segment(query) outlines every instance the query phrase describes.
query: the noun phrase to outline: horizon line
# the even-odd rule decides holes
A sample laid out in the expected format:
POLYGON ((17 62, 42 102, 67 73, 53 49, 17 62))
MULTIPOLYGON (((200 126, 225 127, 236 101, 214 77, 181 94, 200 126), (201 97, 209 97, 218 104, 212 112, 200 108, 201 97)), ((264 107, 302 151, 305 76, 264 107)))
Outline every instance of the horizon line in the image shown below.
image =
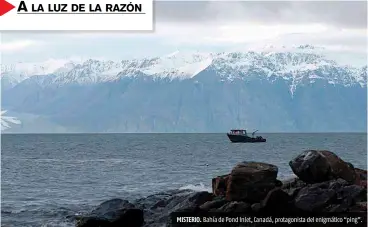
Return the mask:
MULTIPOLYGON (((50 132, 24 132, 26 133, 18 132, 1 132, 0 134, 3 135, 46 135, 50 134, 55 135, 59 134, 60 135, 66 135, 71 134, 69 135, 78 134, 226 134, 227 132, 228 131, 224 132, 64 132, 66 133, 60 132, 54 132, 56 133, 50 132)), ((339 132, 335 131, 337 132, 261 132, 256 134, 368 134, 368 132, 366 131, 359 131, 343 132, 339 132)))

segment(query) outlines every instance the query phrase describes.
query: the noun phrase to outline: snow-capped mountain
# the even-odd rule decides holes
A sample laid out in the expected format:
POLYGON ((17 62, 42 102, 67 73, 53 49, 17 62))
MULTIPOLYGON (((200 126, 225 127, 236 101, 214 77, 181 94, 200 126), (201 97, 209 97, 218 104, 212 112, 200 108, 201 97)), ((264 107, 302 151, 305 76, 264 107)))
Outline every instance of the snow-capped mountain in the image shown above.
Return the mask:
MULTIPOLYGON (((86 131, 92 130, 96 131, 190 131, 191 125, 201 129, 193 131, 214 131, 210 127, 210 123, 201 126, 197 121, 208 122, 208 117, 214 121, 230 121, 221 126, 212 125, 217 130, 223 130, 229 127, 252 124, 251 114, 243 116, 246 108, 257 109, 259 116, 270 111, 286 119, 282 125, 274 126, 264 129, 301 131, 306 130, 348 130, 366 130, 359 126, 348 126, 349 122, 339 123, 334 126, 324 125, 319 123, 313 124, 300 123, 299 117, 309 118, 302 113, 297 114, 300 108, 304 109, 307 101, 311 112, 317 107, 321 108, 322 103, 313 104, 305 95, 313 97, 318 93, 318 101, 331 96, 334 107, 323 107, 328 111, 344 109, 342 99, 357 110, 366 112, 367 65, 358 66, 336 61, 331 54, 326 54, 323 48, 305 45, 289 48, 283 47, 279 48, 269 47, 255 50, 212 53, 186 52, 177 51, 168 55, 150 58, 115 61, 90 59, 85 61, 55 60, 39 63, 22 63, 9 66, 2 64, 1 73, 3 106, 17 112, 48 116, 58 123, 65 127, 73 122, 77 130, 86 131), (95 121, 104 116, 92 112, 110 113, 119 124, 102 123, 98 127, 95 121), (191 109, 203 108, 216 97, 217 103, 207 109, 201 109, 201 113, 205 112, 210 116, 194 117, 191 109), (87 121, 78 126, 75 121, 84 115, 93 116, 94 121, 87 121), (163 109, 171 110, 173 106, 180 106, 173 115, 162 114, 163 109), (145 126, 135 126, 143 119, 149 119, 145 126), (189 115, 195 118, 194 123, 186 120, 189 115), (271 104, 273 99, 278 99, 279 105, 271 104), (137 112, 126 108, 137 108, 142 110, 137 112), (129 126, 128 120, 134 122, 134 126, 129 126), (247 96, 237 97, 242 93, 247 96), (170 96, 171 100, 162 95, 170 96), (356 106, 349 102, 356 102, 356 106), (179 91, 183 94, 174 94, 179 91), (344 97, 340 96, 347 91, 344 97), (189 102, 191 98, 197 99, 189 102), (165 99, 167 103, 160 101, 165 99), (140 117, 134 116, 139 113, 140 117), (359 95, 358 99, 353 97, 359 95)), ((356 113, 359 120, 366 122, 366 119, 361 119, 361 113, 356 113)), ((266 123, 258 122, 255 126, 263 124, 266 128, 266 123)))
POLYGON ((51 60, 41 63, 23 63, 12 65, 2 65, 1 72, 2 78, 7 78, 14 85, 24 80, 36 75, 45 75, 51 77, 48 81, 55 84, 63 84, 76 83, 80 84, 113 81, 128 76, 136 76, 140 74, 157 78, 182 79, 192 78, 199 74, 202 70, 210 69, 215 71, 217 76, 222 79, 232 80, 237 78, 246 79, 250 72, 256 72, 262 76, 269 78, 281 77, 286 80, 290 81, 290 85, 292 89, 304 81, 313 83, 317 79, 322 79, 327 81, 332 84, 338 83, 348 86, 358 82, 361 86, 366 86, 366 66, 360 68, 347 65, 339 64, 320 53, 316 53, 309 51, 317 48, 307 45, 288 51, 278 49, 276 53, 271 49, 258 51, 218 53, 188 53, 176 51, 170 55, 153 58, 126 60, 118 62, 110 61, 94 60, 90 59, 84 62, 80 62, 65 60, 51 60))

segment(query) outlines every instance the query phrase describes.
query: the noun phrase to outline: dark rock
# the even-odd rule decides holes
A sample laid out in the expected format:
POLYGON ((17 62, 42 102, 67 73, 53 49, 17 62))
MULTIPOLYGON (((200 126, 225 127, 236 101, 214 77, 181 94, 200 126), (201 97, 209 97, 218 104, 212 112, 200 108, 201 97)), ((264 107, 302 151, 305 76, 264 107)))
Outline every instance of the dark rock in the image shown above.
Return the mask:
POLYGON ((337 190, 341 189, 343 186, 347 186, 350 185, 348 182, 343 179, 340 178, 336 180, 329 181, 329 185, 328 186, 330 189, 337 190))
POLYGON ((144 216, 145 226, 154 227, 160 227, 168 223, 171 213, 179 211, 188 212, 196 212, 200 210, 199 207, 200 206, 208 201, 213 200, 213 194, 208 192, 196 192, 189 190, 172 190, 164 192, 158 193, 137 200, 134 202, 135 206, 144 210, 144 216))
POLYGON ((329 179, 336 179, 341 178, 345 180, 350 183, 354 183, 356 178, 356 175, 355 170, 353 165, 348 163, 341 159, 335 154, 333 152, 327 151, 320 151, 322 155, 324 155, 329 164, 330 168, 330 175, 329 179))
POLYGON ((112 220, 107 219, 103 217, 96 217, 90 216, 82 217, 78 218, 76 225, 78 227, 117 227, 124 226, 135 227, 139 227, 143 226, 144 222, 143 210, 133 208, 133 209, 120 210, 121 215, 112 220))
POLYGON ((242 162, 233 168, 233 169, 228 180, 226 195, 226 199, 230 201, 241 201, 243 200, 251 202, 257 202, 264 198, 270 190, 275 187, 278 170, 276 166, 270 164, 257 162, 242 162))
POLYGON ((361 186, 365 188, 367 188, 367 171, 365 170, 360 169, 356 168, 355 169, 356 176, 356 180, 355 184, 361 186))
POLYGON ((119 216, 120 214, 120 210, 134 208, 135 206, 128 201, 127 200, 117 199, 111 199, 113 200, 109 200, 102 203, 96 208, 92 211, 90 215, 93 216, 102 216, 106 219, 109 220, 113 220, 119 216))
POLYGON ((339 204, 332 204, 326 207, 323 211, 326 212, 330 212, 339 213, 348 211, 349 207, 349 204, 348 204, 344 202, 343 202, 339 204))
POLYGON ((294 203, 295 207, 301 210, 309 212, 320 212, 322 211, 328 206, 332 203, 332 201, 336 199, 336 192, 332 189, 328 188, 329 184, 328 182, 324 182, 324 183, 315 184, 313 185, 307 186, 301 189, 300 190, 296 196, 294 200, 294 203))
POLYGON ((350 205, 354 204, 358 202, 366 201, 367 199, 367 190, 364 188, 360 186, 356 185, 349 185, 343 187, 338 190, 337 191, 337 195, 339 200, 347 202, 350 205))
POLYGON ((247 212, 251 210, 251 205, 247 203, 239 201, 231 201, 233 202, 229 202, 218 209, 216 211, 220 212, 243 213, 247 212))
POLYGON ((117 199, 113 199, 102 203, 87 216, 79 217, 76 226, 79 227, 111 227, 124 226, 139 227, 143 225, 144 221, 143 214, 143 210, 134 208, 134 205, 125 200, 117 199))
POLYGON ((143 210, 139 209, 129 209, 120 216, 114 221, 113 221, 111 226, 116 227, 124 226, 135 227, 139 227, 143 225, 144 223, 144 215, 143 210))
POLYGON ((360 180, 365 180, 366 182, 367 178, 367 170, 363 170, 358 168, 355 168, 355 171, 357 175, 358 175, 360 180))
POLYGON ((101 218, 89 217, 83 217, 76 221, 76 227, 109 227, 111 226, 111 222, 107 220, 99 219, 101 218))
POLYGON ((332 179, 336 179, 341 178, 345 180, 350 183, 355 183, 356 179, 356 174, 354 169, 352 165, 346 162, 341 159, 335 154, 329 151, 323 150, 308 150, 305 151, 289 162, 289 164, 293 172, 302 180, 308 183, 315 183, 327 181, 332 179))
POLYGON ((284 190, 290 197, 295 198, 295 197, 298 193, 300 191, 301 187, 297 188, 292 188, 285 190, 284 190))
POLYGON ((190 205, 192 206, 188 206, 180 208, 174 211, 175 212, 184 212, 197 213, 201 211, 199 207, 196 205, 190 205))
POLYGON ((367 188, 367 181, 366 180, 362 181, 364 180, 360 181, 357 185, 361 186, 365 188, 367 188))
POLYGON ((261 205, 262 211, 270 213, 272 212, 275 213, 289 213, 294 210, 293 209, 294 207, 291 202, 292 202, 292 197, 287 193, 280 188, 276 188, 268 192, 267 196, 262 200, 261 205))
POLYGON ((349 210, 347 211, 352 212, 361 212, 366 213, 367 211, 367 202, 359 202, 353 205, 354 206, 349 207, 349 210))
POLYGON ((208 211, 213 209, 217 209, 217 208, 221 207, 228 202, 226 199, 216 199, 218 200, 208 201, 200 206, 200 209, 205 210, 203 211, 208 211))
POLYGON ((219 196, 227 194, 226 193, 228 183, 229 175, 229 174, 227 175, 219 176, 212 179, 212 191, 215 196, 219 196))
POLYGON ((191 195, 188 199, 188 200, 191 204, 199 206, 203 204, 208 201, 211 201, 214 197, 215 196, 211 193, 204 191, 200 192, 198 192, 191 195))
POLYGON ((278 180, 276 180, 275 183, 275 187, 282 187, 283 183, 282 181, 278 180))
POLYGON ((323 210, 326 212, 346 212, 353 202, 353 199, 351 198, 346 197, 345 193, 343 192, 347 189, 344 190, 344 187, 349 185, 349 183, 342 179, 337 179, 339 180, 329 182, 329 184, 328 188, 334 190, 336 193, 336 202, 335 200, 333 204, 327 204, 328 206, 323 210))
MULTIPOLYGON (((194 192, 190 190, 172 190, 159 193, 139 199, 131 203, 125 200, 115 199, 102 203, 88 215, 77 218, 77 227, 116 227, 125 226, 130 227, 141 226, 150 227, 173 226, 170 214, 174 212, 189 212, 193 214, 219 212, 257 214, 263 215, 268 214, 309 214, 309 212, 367 212, 367 191, 366 187, 367 171, 355 168, 352 164, 345 162, 329 151, 306 151, 289 163, 297 177, 282 181, 276 179, 278 171, 276 166, 264 163, 254 162, 243 162, 234 167, 230 174, 216 177, 212 179, 212 187, 213 193, 205 192, 194 192)), ((257 227, 264 226, 263 224, 255 223, 257 227)), ((233 226, 244 226, 237 223, 233 226)), ((300 222, 294 225, 300 227, 300 222)), ((189 226, 199 226, 197 223, 189 226)), ((284 224, 290 226, 295 224, 284 224)))
POLYGON ((301 180, 297 177, 292 177, 294 178, 287 179, 283 181, 282 180, 282 184, 281 189, 287 193, 287 194, 293 198, 295 197, 301 188, 306 186, 307 184, 301 180))
POLYGON ((289 162, 289 164, 293 172, 302 180, 308 183, 322 182, 326 180, 330 171, 330 169, 326 159, 318 151, 312 150, 310 151, 305 151, 289 162))
MULTIPOLYGON (((198 192, 190 194, 187 198, 185 203, 182 203, 180 207, 170 212, 168 212, 166 219, 167 226, 177 226, 172 223, 171 217, 170 214, 173 212, 188 212, 193 214, 197 214, 201 212, 200 205, 202 205, 207 202, 213 199, 213 194, 208 192, 202 191, 204 192, 198 192)), ((148 225, 151 226, 153 225, 148 225)))
POLYGON ((301 180, 297 177, 293 177, 282 181, 282 185, 281 188, 286 190, 289 189, 294 188, 298 188, 306 186, 307 184, 301 180))
POLYGON ((357 185, 351 185, 346 181, 342 179, 338 179, 336 180, 326 181, 326 182, 309 185, 301 189, 296 196, 294 200, 294 203, 296 207, 302 210, 312 212, 320 212, 324 211, 331 212, 344 212, 348 210, 352 206, 357 203, 362 201, 366 201, 367 197, 367 192, 365 188, 357 185))
POLYGON ((136 207, 146 210, 158 210, 168 208, 166 207, 171 206, 174 204, 180 204, 188 198, 188 196, 192 195, 193 191, 187 190, 169 190, 171 191, 162 192, 151 195, 137 200, 132 203, 134 203, 136 207))
POLYGON ((268 181, 272 181, 275 182, 276 180, 277 175, 278 171, 278 167, 274 165, 266 163, 258 162, 241 162, 233 168, 230 175, 234 176, 238 176, 239 175, 247 179, 248 182, 268 181))
POLYGON ((255 203, 251 205, 251 210, 254 212, 258 212, 262 209, 262 205, 259 203, 255 203))

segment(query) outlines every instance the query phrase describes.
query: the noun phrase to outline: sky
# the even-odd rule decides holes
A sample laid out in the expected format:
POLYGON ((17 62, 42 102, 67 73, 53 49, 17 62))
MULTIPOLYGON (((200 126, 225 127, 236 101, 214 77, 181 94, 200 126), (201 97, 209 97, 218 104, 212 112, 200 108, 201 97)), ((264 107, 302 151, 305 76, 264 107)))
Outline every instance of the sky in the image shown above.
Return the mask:
POLYGON ((0 47, 2 64, 7 64, 19 62, 36 62, 63 58, 102 58, 114 60, 165 55, 177 51, 227 51, 248 49, 255 46, 274 45, 295 45, 308 44, 325 47, 329 50, 354 56, 364 56, 366 63, 367 45, 367 1, 361 1, 251 1, 233 2, 217 1, 158 1, 154 3, 155 25, 155 30, 151 32, 132 33, 120 32, 101 33, 97 32, 84 33, 80 32, 51 32, 47 33, 33 32, 24 32, 2 33, 0 47))

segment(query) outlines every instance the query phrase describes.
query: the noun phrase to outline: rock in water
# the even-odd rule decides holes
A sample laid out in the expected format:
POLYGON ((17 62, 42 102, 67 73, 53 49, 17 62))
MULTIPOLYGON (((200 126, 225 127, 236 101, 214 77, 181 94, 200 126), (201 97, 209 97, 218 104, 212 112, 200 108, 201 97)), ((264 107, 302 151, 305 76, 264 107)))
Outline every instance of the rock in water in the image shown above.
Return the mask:
POLYGON ((263 199, 271 189, 273 189, 275 186, 278 170, 277 166, 265 163, 257 162, 243 162, 235 166, 230 174, 227 187, 226 194, 226 199, 230 201, 242 201, 257 202, 263 199))
POLYGON ((96 208, 92 211, 90 215, 95 216, 105 216, 103 217, 109 220, 112 220, 118 217, 119 215, 119 211, 123 209, 135 208, 134 207, 134 205, 129 202, 130 201, 119 199, 112 199, 102 203, 96 208))
POLYGON ((112 199, 101 204, 88 215, 89 216, 79 217, 76 226, 79 227, 115 227, 122 226, 139 227, 143 225, 144 221, 143 210, 139 209, 136 209, 134 205, 125 200, 117 199, 112 199))
POLYGON ((300 154, 295 158, 289 162, 291 168, 295 175, 296 175, 303 181, 307 183, 315 183, 341 178, 345 180, 350 183, 355 183, 356 179, 356 174, 353 166, 339 158, 337 155, 329 151, 323 150, 307 150, 300 154))

